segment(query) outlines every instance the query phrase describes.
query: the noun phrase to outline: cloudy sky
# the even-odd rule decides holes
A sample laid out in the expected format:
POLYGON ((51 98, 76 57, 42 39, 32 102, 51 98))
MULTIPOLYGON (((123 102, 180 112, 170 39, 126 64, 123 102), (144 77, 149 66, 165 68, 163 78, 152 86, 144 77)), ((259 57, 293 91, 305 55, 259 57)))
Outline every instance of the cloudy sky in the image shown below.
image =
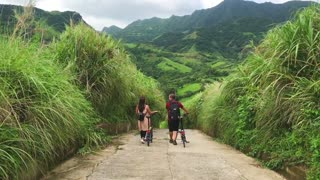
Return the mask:
MULTIPOLYGON (((107 26, 116 25, 123 28, 130 23, 136 20, 154 17, 168 18, 172 15, 184 15, 191 14, 194 10, 209 8, 215 6, 223 0, 35 0, 36 7, 49 11, 55 10, 62 11, 69 10, 79 12, 87 23, 94 27, 97 30, 102 30, 103 27, 107 26)), ((30 0, 1 0, 0 4, 26 5, 30 0)), ((289 0, 252 0, 259 3, 267 2, 282 3, 289 0)))

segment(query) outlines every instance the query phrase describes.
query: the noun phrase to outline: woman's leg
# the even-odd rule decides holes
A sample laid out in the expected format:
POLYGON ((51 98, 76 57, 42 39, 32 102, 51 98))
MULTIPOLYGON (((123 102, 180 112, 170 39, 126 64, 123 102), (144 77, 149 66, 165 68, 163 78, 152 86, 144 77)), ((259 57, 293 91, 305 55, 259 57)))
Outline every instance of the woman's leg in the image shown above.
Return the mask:
POLYGON ((140 131, 140 136, 142 140, 144 138, 143 131, 140 131))
POLYGON ((142 136, 144 139, 146 135, 146 131, 141 131, 142 132, 142 136))
POLYGON ((141 131, 141 123, 138 119, 138 130, 141 131))
POLYGON ((138 127, 140 134, 140 135, 142 141, 144 137, 142 129, 142 124, 141 126, 142 122, 143 121, 138 120, 138 127))
POLYGON ((148 119, 146 118, 142 121, 141 121, 140 125, 141 123, 141 130, 143 131, 147 131, 148 129, 148 119))
POLYGON ((146 132, 148 129, 148 119, 145 117, 143 121, 141 121, 141 128, 143 139, 145 139, 146 133, 146 132))

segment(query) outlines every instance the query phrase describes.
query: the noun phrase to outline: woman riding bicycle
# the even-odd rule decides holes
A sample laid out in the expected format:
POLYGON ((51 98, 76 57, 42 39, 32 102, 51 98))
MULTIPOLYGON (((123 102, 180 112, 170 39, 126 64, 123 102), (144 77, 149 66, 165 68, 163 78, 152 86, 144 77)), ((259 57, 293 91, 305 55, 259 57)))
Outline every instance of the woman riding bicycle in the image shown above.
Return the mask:
MULTIPOLYGON (((144 143, 144 139, 146 135, 146 131, 148 130, 148 118, 147 117, 152 115, 153 114, 157 113, 159 111, 151 111, 150 107, 146 103, 146 98, 143 96, 141 96, 138 103, 136 107, 136 114, 138 118, 138 128, 140 132, 141 139, 141 143, 144 143)), ((149 122, 150 125, 152 123, 150 122, 149 122)))

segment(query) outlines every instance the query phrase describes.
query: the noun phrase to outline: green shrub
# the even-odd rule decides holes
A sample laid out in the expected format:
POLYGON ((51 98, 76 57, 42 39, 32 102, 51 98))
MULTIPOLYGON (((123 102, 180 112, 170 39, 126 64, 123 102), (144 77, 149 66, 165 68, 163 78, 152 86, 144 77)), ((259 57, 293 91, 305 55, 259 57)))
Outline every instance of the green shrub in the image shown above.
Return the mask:
POLYGON ((162 129, 164 129, 168 128, 168 121, 166 120, 160 122, 160 128, 162 129))

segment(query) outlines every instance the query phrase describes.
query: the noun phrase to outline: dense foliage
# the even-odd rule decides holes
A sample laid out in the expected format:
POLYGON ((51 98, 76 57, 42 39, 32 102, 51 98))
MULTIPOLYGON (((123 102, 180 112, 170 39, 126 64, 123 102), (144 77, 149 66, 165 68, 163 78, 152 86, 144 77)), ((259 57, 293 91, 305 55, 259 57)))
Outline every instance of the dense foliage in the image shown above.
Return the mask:
POLYGON ((239 72, 226 82, 221 93, 211 86, 200 96, 194 105, 196 113, 198 127, 210 134, 263 161, 265 165, 273 169, 280 169, 286 166, 298 165, 308 167, 308 179, 318 179, 320 175, 319 153, 320 141, 319 127, 320 117, 320 106, 319 102, 320 94, 320 75, 319 71, 320 57, 320 6, 315 6, 302 11, 298 14, 294 20, 271 30, 261 44, 255 49, 255 53, 251 55, 239 69, 239 72))

